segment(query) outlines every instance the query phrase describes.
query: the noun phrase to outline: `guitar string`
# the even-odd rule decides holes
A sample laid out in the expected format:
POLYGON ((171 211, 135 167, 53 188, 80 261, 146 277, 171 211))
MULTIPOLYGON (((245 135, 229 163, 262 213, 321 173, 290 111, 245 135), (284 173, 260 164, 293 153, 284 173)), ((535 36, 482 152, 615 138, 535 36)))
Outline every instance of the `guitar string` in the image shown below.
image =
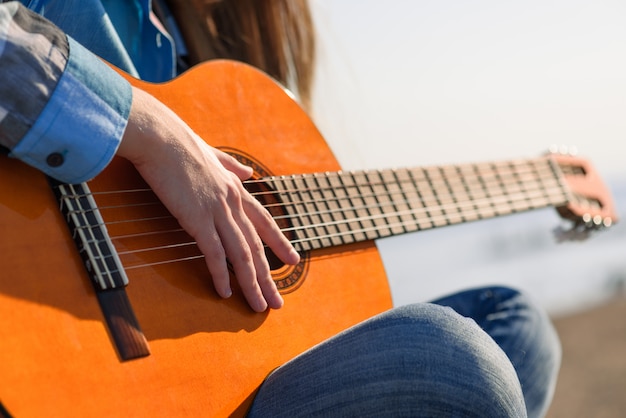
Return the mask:
MULTIPOLYGON (((371 209, 382 209, 386 206, 398 206, 405 205, 410 206, 417 200, 396 201, 386 201, 381 203, 358 206, 351 206, 348 208, 339 208, 331 210, 312 212, 306 212, 300 215, 305 217, 332 215, 338 212, 343 212, 348 211, 353 212, 371 209)), ((468 205, 482 203, 470 196, 467 200, 455 199, 452 193, 443 194, 439 193, 430 197, 442 200, 452 199, 451 206, 442 208, 446 210, 451 207, 460 211, 463 205, 468 205)), ((168 215, 146 218, 115 221, 107 221, 108 225, 119 223, 170 219, 172 215, 168 215)), ((527 188, 519 192, 527 195, 521 199, 531 199, 533 192, 547 193, 546 188, 539 184, 539 187, 533 188, 527 188)), ((514 195, 503 190, 501 195, 484 196, 489 199, 498 204, 503 200, 510 200, 514 195)), ((328 203, 331 199, 324 200, 294 201, 287 202, 290 205, 302 205, 304 204, 317 206, 323 203, 328 203)), ((289 216, 276 216, 275 219, 279 220, 283 219, 288 220, 294 217, 289 216)), ((343 197, 335 200, 354 200, 357 198, 351 197, 343 197)), ((353 222, 363 221, 367 219, 356 219, 348 221, 353 222)), ((375 197, 378 195, 364 196, 360 195, 359 199, 367 197, 375 197)), ((403 215, 409 213, 405 211, 402 213, 396 213, 395 215, 403 215)), ((430 206, 425 209, 429 208, 434 211, 438 208, 430 206)), ((420 203, 424 203, 424 199, 417 199, 420 203)), ((114 208, 124 207, 124 205, 118 205, 114 208)), ((161 202, 153 202, 155 206, 161 202)), ((548 192, 554 195, 554 190, 548 192)), ((105 209, 104 206, 99 209, 105 209)), ((393 212, 390 216, 394 216, 393 212)))
MULTIPOLYGON (((513 207, 515 203, 526 202, 529 209, 536 205, 553 203, 548 197, 542 195, 542 201, 535 197, 535 205, 529 204, 527 195, 520 193, 485 198, 483 201, 477 200, 465 201, 442 204, 435 206, 421 207, 386 213, 371 214, 354 218, 328 221, 288 228, 281 228, 282 232, 297 232, 313 228, 323 228, 331 226, 340 226, 352 223, 375 222, 379 220, 425 214, 429 212, 442 212, 441 216, 465 218, 476 212, 461 211, 459 210, 473 206, 474 211, 482 211, 497 212, 498 207, 505 211, 520 210, 513 207), (478 208, 483 203, 489 203, 488 207, 478 208), (451 210, 457 209, 455 213, 445 213, 451 210)), ((122 236, 115 236, 112 238, 134 238, 151 234, 181 232, 185 231, 181 228, 172 230, 154 231, 137 234, 130 234, 122 236)), ((305 216, 314 217, 322 217, 333 212, 329 211, 307 212, 305 216)), ((295 219, 290 216, 273 218, 289 220, 295 219)), ((142 221, 149 218, 141 218, 126 222, 135 222, 142 221)), ((433 222, 433 215, 424 220, 433 222)), ((390 227, 391 224, 380 225, 381 228, 390 227)), ((360 209, 352 208, 346 209, 352 212, 360 209)), ((369 205, 373 208, 379 208, 384 206, 369 205)), ((115 222, 107 222, 108 226, 115 222)), ((417 222, 413 218, 411 222, 417 222)))
MULTIPOLYGON (((298 243, 330 239, 346 235, 357 235, 372 232, 379 232, 385 229, 393 229, 397 227, 405 228, 410 225, 420 229, 415 220, 411 220, 398 223, 387 223, 373 227, 344 231, 327 235, 318 235, 311 237, 290 241, 293 243, 298 243)), ((386 214, 356 218, 348 221, 318 223, 305 226, 298 228, 285 228, 280 230, 283 232, 296 232, 309 229, 323 228, 351 223, 363 223, 369 221, 375 221, 381 219, 400 218, 407 215, 413 215, 420 210, 408 210, 400 213, 386 214)), ((499 215, 497 208, 503 209, 502 206, 490 207, 489 215, 485 214, 484 209, 475 208, 471 211, 467 211, 462 213, 442 213, 438 215, 431 215, 426 221, 434 226, 441 221, 445 221, 445 224, 455 223, 451 218, 458 218, 460 222, 465 218, 473 218, 480 219, 499 215)), ((170 248, 174 248, 189 245, 195 245, 197 242, 183 242, 185 243, 169 244, 156 247, 144 248, 137 250, 122 252, 119 254, 124 254, 170 248)), ((528 209, 550 205, 550 201, 545 200, 528 207, 528 209)), ((506 214, 521 210, 522 209, 516 209, 508 205, 504 209, 501 214, 506 214)), ((167 233, 184 231, 181 229, 155 232, 151 233, 167 233)), ((442 205, 431 210, 445 212, 445 206, 442 205)), ((522 198, 515 201, 508 201, 505 203, 515 203, 527 200, 522 198)), ((112 236, 113 240, 122 238, 122 236, 112 236)), ((133 234, 124 236, 124 238, 135 237, 133 234)), ((421 212, 427 212, 422 207, 421 212)))
MULTIPOLYGON (((381 198, 406 195, 405 191, 399 189, 392 192, 353 195, 335 196, 330 198, 302 200, 289 200, 279 203, 263 204, 264 208, 268 210, 275 209, 284 209, 288 207, 313 206, 317 208, 322 205, 330 208, 324 210, 310 211, 300 213, 301 217, 324 216, 331 216, 348 211, 352 212, 375 209, 385 211, 386 208, 400 206, 411 206, 416 202, 425 203, 432 200, 442 200, 447 201, 452 200, 452 204, 467 205, 478 201, 471 197, 472 190, 462 190, 463 194, 468 196, 468 200, 458 199, 459 192, 442 193, 432 194, 427 198, 398 200, 392 200, 377 201, 381 198), (361 206, 351 205, 345 208, 341 202, 349 202, 356 200, 364 202, 361 206), (337 207, 331 209, 329 203, 336 203, 337 207), (376 200, 376 203, 364 203, 367 200, 376 200)), ((102 206, 98 210, 122 209, 131 207, 148 206, 159 206, 164 208, 160 201, 148 202, 149 203, 102 206)), ((167 219, 173 217, 169 215, 157 216, 147 218, 112 221, 108 221, 107 224, 115 224, 142 221, 153 221, 167 219)), ((545 193, 545 187, 530 188, 526 187, 525 190, 520 190, 516 193, 526 193, 528 198, 532 198, 533 193, 545 193)), ((303 194, 299 191, 295 192, 282 190, 271 192, 272 195, 278 195, 282 197, 291 196, 295 194, 303 194)), ((293 215, 277 215, 273 217, 276 221, 293 219, 293 215)), ((504 197, 513 195, 510 190, 500 195, 504 197)), ((356 188, 360 187, 350 185, 341 189, 356 188)), ((304 189, 315 193, 321 189, 304 189)), ((498 198, 497 194, 484 198, 498 198)), ((370 187, 368 184, 361 187, 370 187)), ((258 193, 252 195, 257 197, 258 193)), ((403 213, 395 212, 400 215, 403 213)))
MULTIPOLYGON (((368 221, 375 221, 379 219, 393 217, 400 217, 410 215, 416 215, 421 213, 416 213, 417 209, 406 209, 408 210, 397 211, 390 213, 383 213, 361 217, 351 220, 341 220, 315 224, 311 227, 319 227, 336 226, 348 223, 368 221)), ((418 208, 424 213, 440 211, 446 212, 450 209, 456 210, 456 212, 445 214, 449 216, 458 216, 463 217, 467 210, 461 211, 468 207, 472 207, 476 208, 478 200, 471 200, 473 201, 454 202, 436 206, 429 206, 426 208, 418 208)), ((515 202, 528 202, 528 196, 519 193, 515 195, 511 194, 483 199, 479 204, 487 200, 490 204, 489 208, 493 208, 494 205, 509 204, 515 202)), ((283 232, 299 231, 302 227, 295 227, 282 229, 283 232)), ((275 219, 290 219, 293 217, 287 216, 275 217, 275 219)), ((346 209, 352 212, 353 209, 346 209)))
MULTIPOLYGON (((98 260, 105 261, 108 256, 102 253, 100 245, 90 245, 101 241, 94 235, 94 228, 75 228, 74 229, 82 239, 80 240, 86 244, 83 248, 90 260, 98 260)), ((93 262, 91 265, 96 282, 104 289, 114 284, 113 274, 117 273, 117 270, 111 271, 107 266, 106 262, 101 265, 97 262, 93 262)), ((91 225, 87 217, 87 213, 83 211, 68 211, 68 216, 71 216, 74 221, 74 225, 91 225)), ((70 189, 75 194, 76 186, 82 189, 81 185, 60 185, 61 194, 68 195, 64 190, 70 189)), ((78 206, 79 200, 63 199, 61 203, 71 207, 78 206)))
MULTIPOLYGON (((411 221, 403 221, 398 223, 375 226, 368 228, 362 228, 358 230, 348 231, 309 238, 305 238, 297 240, 291 240, 292 244, 326 240, 330 240, 347 235, 355 236, 360 234, 367 235, 369 233, 377 233, 384 229, 405 228, 408 226, 415 226, 415 223, 411 221)), ((199 255, 168 259, 159 261, 135 265, 125 266, 126 269, 134 269, 192 260, 204 258, 204 255, 199 255)), ((445 213, 437 216, 431 216, 430 219, 431 226, 425 227, 417 226, 413 231, 424 230, 440 226, 449 225, 450 218, 445 213), (443 223, 440 225, 435 225, 439 222, 443 223)), ((168 249, 166 245, 161 247, 143 248, 138 250, 118 252, 120 256, 138 253, 143 253, 155 250, 164 249, 168 249)), ((498 215, 495 210, 491 216, 485 216, 477 209, 467 214, 466 218, 485 219, 498 215)), ((191 246, 196 245, 196 242, 190 241, 177 246, 191 246)), ((537 208, 548 206, 550 202, 546 202, 546 205, 537 205, 537 208)), ((366 240, 379 238, 375 237, 366 240)), ((514 213, 514 211, 505 213, 514 213)), ((111 238, 115 240, 116 236, 111 238)), ((358 240, 353 241, 358 243, 358 240)))
MULTIPOLYGON (((513 160, 509 162, 484 163, 455 166, 436 166, 412 169, 375 170, 326 172, 296 176, 275 176, 266 178, 246 180, 243 184, 257 184, 266 182, 270 180, 277 181, 301 179, 305 180, 320 175, 329 177, 333 175, 338 178, 349 175, 351 176, 377 174, 380 180, 385 173, 405 172, 412 175, 418 172, 429 175, 434 172, 438 178, 423 177, 422 180, 431 181, 436 180, 441 181, 457 179, 467 185, 472 179, 476 184, 478 177, 486 179, 494 178, 501 181, 504 175, 513 174, 517 176, 527 174, 535 175, 536 169, 533 164, 542 163, 548 167, 546 171, 550 172, 548 158, 530 160, 513 160), (472 168, 471 176, 467 177, 467 172, 462 171, 472 168), (504 168, 510 169, 511 172, 498 172, 504 168), (479 173, 486 168, 490 171, 487 173, 479 173), (447 170, 447 177, 439 175, 447 170), (530 170, 521 171, 519 167, 530 170), (449 171, 453 169, 455 171, 452 175, 449 171)), ((93 195, 98 195, 146 192, 153 192, 149 187, 139 189, 129 189, 125 190, 92 192, 93 195)), ((274 193, 271 190, 252 194, 256 197, 274 193)), ((412 178, 394 183, 400 184, 411 183, 419 179, 412 178)), ((285 190, 289 192, 302 192, 311 191, 308 189, 299 189, 295 190, 285 190)), ((387 183, 370 183, 366 185, 377 186, 386 186, 387 183)), ((318 190, 331 190, 335 188, 331 184, 328 188, 318 190)))
MULTIPOLYGON (((336 238, 347 235, 355 236, 361 234, 377 233, 384 230, 390 230, 396 228, 402 228, 413 227, 415 231, 432 228, 437 226, 442 226, 450 223, 450 215, 443 213, 429 218, 430 226, 415 225, 413 220, 390 223, 383 225, 377 225, 367 228, 361 226, 361 229, 342 232, 309 238, 306 238, 290 241, 295 244, 305 242, 311 242, 315 241, 320 242, 323 240, 336 238), (441 225, 436 224, 441 222, 441 225)), ((118 255, 126 255, 136 253, 144 253, 149 251, 176 248, 195 245, 195 241, 188 242, 149 248, 142 248, 138 250, 128 251, 121 251, 118 255)), ((155 263, 147 263, 126 267, 129 268, 137 268, 186 260, 203 258, 203 255, 192 256, 159 261, 155 263)), ((479 219, 496 216, 498 211, 498 207, 494 207, 490 215, 486 216, 479 208, 465 213, 465 216, 459 216, 459 221, 462 217, 479 219)), ((505 209, 506 214, 517 211, 508 205, 505 209)), ((549 205, 549 201, 536 204, 536 207, 544 207, 549 205)), ((511 202, 514 203, 527 200, 523 197, 511 202)), ((440 206, 440 210, 444 210, 445 206, 440 206)), ((111 237, 114 240, 120 237, 111 237)), ((352 222, 360 222, 356 220, 352 222)))
MULTIPOLYGON (((459 166, 455 173, 442 176, 438 172, 436 178, 423 177, 419 179, 412 178, 392 182, 399 185, 408 184, 412 185, 417 181, 425 181, 432 187, 432 182, 443 183, 454 179, 467 186, 478 185, 484 189, 485 180, 492 182, 506 183, 505 175, 513 174, 517 177, 529 174, 535 178, 537 172, 536 167, 530 167, 531 164, 539 162, 548 162, 544 160, 524 160, 514 163, 529 170, 522 171, 518 169, 500 173, 491 166, 477 164, 464 166, 459 166), (467 173, 462 172, 462 168, 475 168, 469 177, 467 173), (482 169, 489 167, 490 173, 476 174, 482 169)), ((404 172, 408 174, 414 174, 418 171, 428 174, 429 171, 451 169, 447 166, 435 166, 421 169, 370 170, 358 171, 341 171, 330 173, 322 173, 306 174, 298 176, 276 176, 258 179, 245 180, 243 184, 261 184, 271 182, 285 181, 310 180, 320 175, 328 178, 332 176, 341 179, 346 176, 368 175, 375 174, 382 180, 382 174, 404 172)), ((101 195, 125 193, 153 192, 150 188, 92 192, 93 195, 101 195)), ((336 189, 337 186, 330 185, 324 188, 283 190, 280 192, 293 193, 303 193, 313 191, 327 191, 336 189)), ((368 182, 363 184, 357 183, 347 185, 342 182, 341 187, 356 187, 360 186, 386 187, 389 183, 382 182, 376 183, 368 182)), ((275 194, 275 190, 250 193, 256 197, 275 194)), ((514 168, 514 165, 504 166, 502 162, 499 167, 514 168)), ((552 172, 548 167, 543 167, 541 171, 552 172)), ((507 183, 515 183, 513 180, 507 183)))
MULTIPOLYGON (((340 213, 375 210, 384 212, 387 207, 405 206, 413 207, 416 202, 420 203, 426 212, 430 210, 435 211, 440 208, 431 205, 424 207, 426 200, 451 201, 443 210, 456 209, 458 213, 465 206, 477 205, 484 202, 472 197, 469 192, 466 200, 455 198, 455 193, 433 194, 428 198, 406 199, 402 201, 386 201, 356 206, 352 204, 348 207, 340 207, 321 211, 317 208, 323 204, 328 207, 328 202, 350 201, 359 200, 364 201, 368 198, 378 198, 377 194, 353 196, 345 196, 333 199, 290 201, 282 206, 312 205, 318 210, 313 212, 309 210, 295 215, 287 215, 275 216, 274 220, 291 220, 306 217, 311 218, 329 216, 333 218, 335 214, 340 213)), ((521 199, 529 199, 543 197, 547 193, 555 195, 554 191, 549 191, 543 185, 535 184, 537 186, 516 192, 523 195, 521 199)), ((500 204, 517 197, 509 191, 501 190, 501 194, 488 196, 484 196, 484 199, 490 200, 492 204, 500 204)), ((173 215, 167 215, 144 218, 107 221, 108 225, 133 222, 171 219, 173 215)), ((360 218, 337 221, 333 224, 340 224, 344 222, 356 222, 375 219, 381 217, 380 213, 366 218, 360 218)), ((401 216, 414 213, 409 210, 401 211, 395 210, 393 213, 381 216, 401 216)), ((124 204, 99 208, 102 210, 109 208, 123 208, 124 204)), ((295 231, 308 227, 306 226, 288 229, 290 231, 295 231)), ((314 225, 318 227, 331 225, 332 223, 314 225)), ((163 205, 156 201, 148 204, 157 205, 163 205)), ((403 194, 402 190, 392 194, 403 194)), ((280 192, 279 194, 284 195, 289 193, 280 192)), ((388 197, 393 195, 387 192, 388 197)), ((268 208, 269 204, 264 206, 268 208)))
MULTIPOLYGON (((426 211, 429 209, 434 212, 435 211, 440 210, 444 212, 450 208, 456 209, 458 212, 460 209, 460 205, 467 204, 477 206, 481 203, 474 199, 467 202, 462 201, 436 207, 432 207, 424 209, 422 208, 418 210, 422 211, 426 211)), ((522 195, 518 198, 512 199, 513 195, 504 193, 500 198, 500 202, 496 202, 493 198, 498 196, 487 197, 485 200, 491 200, 490 205, 499 204, 503 202, 508 204, 515 203, 517 201, 529 200, 529 196, 522 195)), ((365 233, 383 229, 389 229, 400 226, 406 229, 407 222, 399 224, 389 225, 389 224, 367 229, 360 231, 350 231, 342 234, 354 234, 365 233)), ((395 217, 399 217, 402 215, 407 214, 411 211, 406 211, 406 213, 399 214, 395 213, 388 215, 383 214, 375 216, 376 218, 395 217)), ((317 236, 313 238, 304 239, 299 241, 304 241, 308 240, 310 241, 317 240, 317 241, 335 236, 337 234, 321 237, 317 236)), ((196 243, 182 243, 180 244, 169 245, 159 248, 172 248, 194 244, 196 243)), ((367 220, 373 220, 374 218, 370 217, 369 219, 361 217, 356 219, 351 220, 348 222, 358 223, 367 220)), ((449 222, 449 214, 444 213, 438 217, 447 222, 449 222)), ((329 222, 321 225, 306 226, 303 228, 330 226, 329 222)), ((140 191, 147 191, 143 189, 137 189, 133 190, 121 191, 128 193, 140 191)), ((439 192, 436 196, 441 198, 454 195, 449 193, 446 196, 439 192)), ((540 187, 537 190, 543 189, 544 194, 547 192, 552 193, 554 192, 540 187)), ((162 219, 166 217, 158 217, 160 218, 153 217, 152 219, 162 219)), ((493 177, 498 177, 500 173, 495 173, 493 177)), ((349 185, 349 187, 357 187, 360 185, 349 185)), ((370 184, 361 185, 361 186, 370 187, 370 184)), ((104 192, 96 192, 93 194, 101 194, 104 192)), ((153 203, 139 204, 142 205, 149 205, 153 203)), ((449 189, 449 181, 443 183, 447 184, 449 189)), ((475 211, 477 216, 482 216, 476 211, 475 211)), ((466 212, 465 217, 471 216, 466 212)), ((358 210, 358 208, 351 208, 351 210, 358 210)), ((497 179, 500 184, 502 179, 497 179)), ((559 188, 554 189, 561 192, 559 188)), ((120 205, 117 207, 122 207, 125 205, 120 205)), ((436 222, 435 220, 431 219, 431 221, 436 222)), ((408 222, 416 222, 412 220, 408 222)), ((293 201, 288 203, 293 204, 293 201)), ((484 174, 483 177, 487 177, 484 174)), ((149 249, 143 250, 148 251, 149 249)), ((528 190, 523 192, 528 192, 528 190)))
MULTIPOLYGON (((339 212, 373 209, 379 209, 385 206, 393 206, 410 205, 416 201, 387 199, 381 202, 380 199, 399 195, 406 195, 408 190, 401 188, 390 191, 385 183, 367 183, 345 184, 341 187, 306 189, 279 189, 275 191, 266 192, 266 194, 284 196, 301 195, 305 193, 311 194, 331 190, 338 190, 356 189, 357 195, 348 193, 340 196, 335 195, 330 198, 326 197, 322 200, 289 200, 285 202, 264 205, 265 209, 284 208, 288 206, 297 206, 318 205, 323 202, 329 207, 328 203, 336 203, 340 207, 322 212, 315 213, 306 212, 305 215, 326 215, 339 212), (373 200, 377 203, 358 206, 342 207, 340 201, 373 200), (372 189, 372 193, 368 194, 359 193, 361 188, 372 189), (373 189, 379 186, 385 187, 385 191, 377 192, 373 189)), ((490 197, 486 190, 493 190, 492 185, 496 184, 501 189, 503 196, 513 193, 512 185, 518 186, 519 192, 529 194, 535 191, 545 190, 545 185, 540 185, 536 189, 521 186, 520 181, 511 181, 503 182, 498 179, 494 181, 482 181, 479 189, 468 187, 467 182, 460 182, 454 185, 452 181, 426 181, 427 185, 426 190, 420 186, 421 182, 404 181, 412 186, 409 191, 419 196, 417 200, 423 203, 434 200, 445 201, 451 201, 455 203, 470 203, 477 200, 472 195, 479 193, 485 194, 486 198, 490 197), (465 196, 467 200, 459 199, 459 195, 465 196), (440 191, 447 189, 447 194, 440 191), (440 187, 434 187, 437 183, 440 187), (506 186, 510 189, 505 190, 506 186)), ((273 218, 278 220, 285 217, 277 216, 273 218)), ((274 184, 281 179, 271 182, 274 184)))
MULTIPOLYGON (((511 184, 519 184, 524 180, 519 177, 531 175, 531 180, 536 181, 542 172, 553 174, 546 160, 528 160, 525 164, 519 163, 517 164, 526 170, 517 169, 513 166, 504 166, 497 168, 490 167, 490 173, 479 173, 480 169, 477 165, 460 166, 452 173, 443 171, 451 169, 445 166, 420 169, 372 170, 358 171, 342 171, 331 173, 319 173, 299 175, 281 176, 248 180, 244 184, 260 184, 267 183, 269 179, 275 182, 290 182, 318 180, 325 180, 329 183, 329 187, 310 189, 284 189, 279 192, 300 193, 314 191, 325 191, 348 187, 353 188, 362 186, 367 187, 386 187, 390 184, 384 181, 384 174, 391 174, 406 173, 411 177, 401 181, 395 181, 391 183, 401 185, 406 184, 413 185, 417 182, 426 182, 434 191, 434 183, 463 185, 465 190, 470 190, 472 186, 478 185, 483 191, 487 183, 496 183, 500 185, 511 184), (368 176, 375 175, 382 181, 377 183, 371 182, 368 176), (330 182, 331 177, 340 181, 340 186, 333 186, 330 182), (536 166, 530 165, 539 162, 547 163, 538 170, 536 166), (462 168, 473 168, 473 173, 463 172, 462 168), (357 182, 356 176, 362 177, 363 183, 357 182), (516 176, 515 180, 505 177, 509 175, 516 176), (345 183, 347 177, 353 181, 349 184, 345 183), (499 171, 503 168, 508 168, 509 172, 499 171), (417 174, 422 176, 418 178, 412 177, 417 174)), ((269 191, 257 192, 255 196, 271 195, 277 192, 270 190, 269 191)))
MULTIPOLYGON (((348 221, 336 221, 320 223, 316 223, 312 225, 297 227, 283 228, 283 232, 297 232, 308 229, 315 228, 326 228, 332 226, 340 226, 347 223, 362 223, 367 221, 372 222, 393 218, 401 218, 405 216, 420 215, 429 211, 427 208, 418 208, 404 211, 396 212, 391 214, 385 213, 352 219, 348 221)), ((432 216, 426 219, 431 223, 434 224, 442 220, 450 220, 451 217, 467 218, 471 216, 477 216, 484 215, 485 208, 480 209, 475 207, 481 203, 475 204, 468 202, 462 202, 458 204, 451 204, 435 206, 430 207, 430 212, 434 212, 438 211, 445 212, 437 217, 432 216), (474 211, 469 213, 466 209, 464 213, 444 213, 451 208, 459 210, 468 205, 475 206, 474 211)), ((293 240, 292 243, 300 243, 317 240, 330 239, 345 235, 373 232, 383 229, 392 229, 396 227, 401 227, 406 230, 408 225, 414 226, 415 220, 411 220, 398 224, 393 224, 387 223, 383 225, 378 225, 377 229, 368 229, 354 230, 323 236, 318 236, 307 239, 293 240)), ((498 199, 490 199, 489 203, 493 213, 496 214, 503 203, 509 206, 518 202, 527 201, 527 196, 523 196, 518 194, 517 198, 512 195, 507 196, 506 198, 502 196, 498 199)), ((130 251, 123 251, 118 254, 125 254, 179 247, 197 244, 193 242, 189 242, 172 244, 130 251)), ((179 232, 185 232, 182 228, 172 230, 154 231, 138 234, 129 234, 121 236, 113 236, 112 239, 119 239, 136 238, 141 236, 179 232)), ((515 209, 510 208, 505 208, 504 213, 515 209)), ((550 201, 541 201, 542 204, 547 205, 550 201)), ((540 206, 539 201, 535 205, 540 206)), ((529 208, 533 207, 529 204, 529 208)))
MULTIPOLYGON (((461 179, 460 184, 453 183, 453 179, 445 180, 407 180, 393 183, 401 186, 407 184, 411 185, 411 191, 418 193, 427 189, 431 198, 450 199, 458 201, 455 197, 460 193, 471 194, 485 191, 495 185, 501 188, 513 185, 519 186, 523 183, 519 180, 513 180, 503 181, 500 175, 496 173, 492 176, 484 175, 482 181, 475 180, 471 185, 459 175, 457 178, 461 179), (445 186, 438 192, 434 191, 436 183, 445 186), (458 184, 463 186, 462 190, 454 190, 458 184), (446 195, 440 191, 446 189, 450 189, 446 195), (472 187, 477 185, 481 186, 478 190, 472 187), (422 187, 425 182, 427 187, 422 187)), ((344 184, 337 186, 310 188, 286 189, 263 192, 254 192, 250 194, 256 198, 268 195, 275 195, 288 196, 327 192, 337 190, 344 190, 360 188, 372 188, 383 187, 387 190, 383 193, 358 194, 360 199, 377 199, 381 197, 398 195, 407 193, 405 189, 401 187, 391 192, 387 189, 389 184, 384 182, 374 183, 369 182, 360 184, 344 184)), ((267 204, 263 206, 269 210, 275 208, 283 208, 300 205, 319 204, 320 200, 289 200, 285 202, 267 204)), ((146 205, 161 205, 160 201, 156 200, 153 202, 137 203, 121 205, 103 206, 99 207, 100 210, 115 209, 146 205)), ((279 182, 284 182, 282 177, 271 177, 269 178, 249 181, 245 183, 253 182, 271 184, 275 185, 279 182)), ((348 194, 341 196, 326 197, 324 202, 333 203, 356 198, 348 194)), ((113 194, 119 193, 116 190, 107 192, 93 192, 94 195, 113 194)), ((392 201, 384 202, 388 205, 412 203, 392 201)), ((133 192, 153 192, 149 189, 134 189, 133 192)), ((355 210, 367 209, 374 206, 351 207, 355 210)), ((157 220, 164 217, 155 217, 150 219, 157 220)), ((77 194, 76 198, 82 197, 77 194)), ((533 180, 537 180, 535 175, 533 180)), ((468 200, 472 201, 471 196, 468 200)))

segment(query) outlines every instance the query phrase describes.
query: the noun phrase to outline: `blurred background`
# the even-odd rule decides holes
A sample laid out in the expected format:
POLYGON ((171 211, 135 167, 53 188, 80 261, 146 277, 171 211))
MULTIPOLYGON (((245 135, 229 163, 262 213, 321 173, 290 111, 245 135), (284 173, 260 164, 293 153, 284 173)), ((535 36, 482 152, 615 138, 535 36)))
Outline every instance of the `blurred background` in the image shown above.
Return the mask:
POLYGON ((539 156, 553 144, 575 146, 580 155, 591 160, 612 191, 622 222, 583 241, 557 242, 553 231, 564 224, 554 210, 549 209, 385 239, 378 242, 389 277, 395 305, 424 301, 462 288, 495 283, 511 285, 523 289, 552 314, 565 349, 560 382, 548 417, 623 417, 626 409, 626 242, 626 2, 619 0, 530 0, 523 2, 440 0, 311 0, 319 38, 319 57, 312 115, 344 169, 385 168, 486 161, 539 156))

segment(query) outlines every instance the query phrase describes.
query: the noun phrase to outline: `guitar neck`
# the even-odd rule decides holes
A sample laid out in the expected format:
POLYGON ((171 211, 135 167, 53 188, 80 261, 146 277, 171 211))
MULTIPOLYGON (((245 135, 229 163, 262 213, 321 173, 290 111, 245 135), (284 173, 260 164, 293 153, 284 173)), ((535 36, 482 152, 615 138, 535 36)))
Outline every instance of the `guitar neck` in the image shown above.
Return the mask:
POLYGON ((562 180, 561 168, 549 157, 489 163, 437 166, 419 168, 382 170, 345 171, 270 177, 257 180, 268 185, 278 196, 281 214, 273 217, 278 221, 289 226, 285 229, 297 249, 304 251, 371 240, 410 232, 500 216, 551 206, 560 207, 569 201, 569 190, 562 180))

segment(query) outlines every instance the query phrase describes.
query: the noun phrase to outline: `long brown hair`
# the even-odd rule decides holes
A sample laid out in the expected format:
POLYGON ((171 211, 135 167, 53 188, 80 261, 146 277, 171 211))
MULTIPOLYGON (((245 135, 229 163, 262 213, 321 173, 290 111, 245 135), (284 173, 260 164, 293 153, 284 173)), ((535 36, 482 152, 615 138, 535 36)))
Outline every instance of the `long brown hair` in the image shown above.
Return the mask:
POLYGON ((307 107, 310 101, 313 78, 315 55, 315 37, 312 17, 307 0, 168 0, 171 9, 178 22, 189 51, 189 59, 192 64, 215 58, 226 58, 246 62, 262 70, 298 94, 303 105, 307 107))

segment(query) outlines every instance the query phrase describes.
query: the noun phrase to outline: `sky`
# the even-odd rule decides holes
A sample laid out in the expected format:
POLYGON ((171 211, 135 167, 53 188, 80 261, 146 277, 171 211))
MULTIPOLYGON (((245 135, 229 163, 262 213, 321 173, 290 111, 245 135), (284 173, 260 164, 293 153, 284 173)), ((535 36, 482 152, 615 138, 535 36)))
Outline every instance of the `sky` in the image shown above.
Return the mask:
POLYGON ((374 168, 474 161, 538 155, 554 143, 574 146, 609 175, 626 173, 622 159, 626 149, 626 1, 532 0, 528 1, 464 0, 311 0, 320 40, 316 90, 314 98, 314 119, 345 168, 374 168))
MULTIPOLYGON (((580 155, 590 159, 608 183, 626 195, 626 74, 626 2, 619 0, 530 0, 526 1, 478 0, 311 0, 318 37, 318 62, 312 116, 344 169, 384 168, 483 161, 538 156, 554 144, 575 147, 580 155)), ((396 304, 420 301, 469 285, 478 285, 495 277, 506 277, 505 282, 528 290, 555 312, 585 305, 593 293, 606 295, 607 281, 626 273, 623 254, 626 250, 625 224, 583 244, 554 245, 552 230, 559 221, 553 210, 393 238, 378 241, 396 304), (501 259, 492 247, 494 241, 517 248, 520 256, 501 259), (538 252, 528 243, 551 241, 538 252)), ((623 220, 626 216, 623 208, 618 208, 623 220)))

